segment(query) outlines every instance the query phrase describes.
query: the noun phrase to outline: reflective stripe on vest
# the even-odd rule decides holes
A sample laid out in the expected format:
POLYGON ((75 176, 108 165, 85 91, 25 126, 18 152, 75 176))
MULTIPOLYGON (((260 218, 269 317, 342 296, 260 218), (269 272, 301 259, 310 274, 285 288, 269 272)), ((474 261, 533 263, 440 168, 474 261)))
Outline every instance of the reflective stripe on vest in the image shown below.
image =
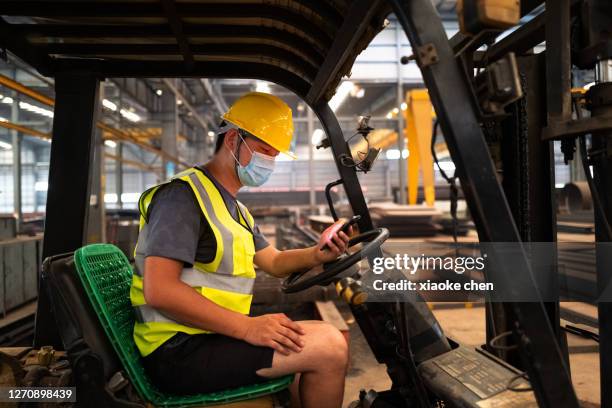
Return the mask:
MULTIPOLYGON (((175 175, 172 179, 179 179, 187 183, 191 188, 202 212, 211 227, 216 243, 216 252, 213 260, 208 263, 195 262, 194 266, 182 270, 180 279, 206 298, 227 309, 247 315, 250 310, 255 273, 253 262, 255 251, 252 230, 254 223, 253 218, 244 205, 237 202, 240 222, 236 221, 229 211, 221 194, 211 180, 200 170, 192 168, 175 175)), ((135 266, 130 295, 136 314, 136 323, 134 329, 134 340, 142 355, 146 356, 179 331, 190 334, 206 333, 206 331, 180 324, 152 307, 146 305, 143 292, 143 279, 144 261, 149 233, 147 222, 147 212, 149 204, 161 185, 158 185, 144 192, 139 201, 139 207, 141 214, 141 227, 135 253, 135 266)))

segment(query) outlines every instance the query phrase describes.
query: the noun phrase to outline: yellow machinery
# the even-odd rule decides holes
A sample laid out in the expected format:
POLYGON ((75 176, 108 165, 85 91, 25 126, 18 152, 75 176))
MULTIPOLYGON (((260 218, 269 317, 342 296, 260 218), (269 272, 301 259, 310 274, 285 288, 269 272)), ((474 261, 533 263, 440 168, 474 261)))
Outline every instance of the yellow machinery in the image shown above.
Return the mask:
POLYGON ((433 111, 430 99, 426 89, 413 89, 406 92, 406 98, 407 108, 403 112, 406 125, 404 131, 407 140, 409 154, 407 159, 408 177, 408 204, 416 204, 417 198, 419 179, 419 170, 421 170, 425 202, 428 206, 433 207, 435 200, 435 185, 433 164, 433 160, 431 152, 432 122, 433 111))
POLYGON ((520 17, 520 0, 457 0, 457 11, 461 32, 467 35, 475 35, 484 30, 491 29, 505 29, 518 24, 520 17))

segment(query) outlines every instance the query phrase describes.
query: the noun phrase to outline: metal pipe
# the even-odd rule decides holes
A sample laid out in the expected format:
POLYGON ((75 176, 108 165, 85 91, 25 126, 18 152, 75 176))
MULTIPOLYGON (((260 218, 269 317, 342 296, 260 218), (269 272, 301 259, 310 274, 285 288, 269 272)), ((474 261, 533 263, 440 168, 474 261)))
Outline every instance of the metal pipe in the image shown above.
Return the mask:
POLYGON ((109 159, 115 160, 120 163, 121 163, 137 168, 148 171, 154 172, 158 172, 161 170, 159 167, 151 166, 145 164, 137 161, 123 158, 121 156, 110 153, 105 153, 104 156, 109 159))
MULTIPOLYGON (((21 229, 21 224, 23 220, 22 203, 22 171, 21 158, 22 136, 17 130, 13 129, 11 132, 12 139, 13 171, 13 203, 14 213, 17 219, 16 222, 16 229, 18 233, 21 229)), ((11 121, 16 123, 19 119, 19 103, 18 96, 15 92, 13 96, 13 102, 11 106, 11 121)))
POLYGON ((0 121, 0 127, 8 129, 17 131, 21 133, 26 134, 46 140, 51 140, 51 135, 28 127, 19 125, 10 121, 0 121))
POLYGON ((307 141, 309 147, 308 151, 309 153, 308 157, 309 185, 310 191, 309 195, 310 199, 310 205, 311 213, 314 214, 316 205, 316 200, 314 168, 314 146, 311 139, 314 132, 314 114, 310 108, 307 108, 307 136, 308 134, 307 141))
POLYGON ((40 93, 35 91, 28 87, 12 79, 0 74, 0 84, 19 93, 26 95, 46 105, 53 106, 54 104, 54 100, 40 93))
MULTIPOLYGON (((128 162, 123 157, 124 143, 118 142, 116 149, 117 155, 115 158, 115 189, 117 196, 117 204, 119 208, 123 208, 123 203, 121 198, 123 193, 123 164, 128 162)), ((143 164, 142 164, 142 166, 149 167, 143 164)))
MULTIPOLYGON (((407 158, 403 158, 403 152, 405 148, 405 140, 404 131, 405 125, 402 112, 399 112, 397 116, 397 131, 398 135, 397 142, 398 149, 400 153, 398 158, 399 176, 399 203, 404 205, 407 201, 407 158)), ((404 98, 403 91, 403 85, 401 72, 402 66, 401 61, 401 28, 399 23, 396 23, 395 29, 397 69, 397 74, 396 105, 398 110, 404 98)))

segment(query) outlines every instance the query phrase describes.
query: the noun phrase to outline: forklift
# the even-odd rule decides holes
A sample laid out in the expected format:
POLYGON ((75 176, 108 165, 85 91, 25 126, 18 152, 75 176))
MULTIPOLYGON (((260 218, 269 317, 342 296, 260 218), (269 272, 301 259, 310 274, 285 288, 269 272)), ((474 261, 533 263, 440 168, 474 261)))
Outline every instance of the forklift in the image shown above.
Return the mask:
MULTIPOLYGON (((481 242, 555 242, 554 178, 551 158, 552 140, 560 140, 567 161, 577 158, 576 142, 585 167, 594 169, 589 182, 595 205, 597 243, 612 239, 609 220, 612 215, 612 155, 608 138, 612 130, 608 93, 612 86, 611 4, 605 0, 514 1, 492 0, 465 0, 457 2, 462 31, 448 40, 436 9, 430 0, 386 0, 250 2, 241 5, 199 1, 44 1, 23 0, 0 2, 0 45, 55 81, 56 97, 43 254, 46 260, 40 285, 34 347, 52 346, 67 353, 79 398, 76 403, 83 406, 142 406, 153 403, 135 384, 141 380, 128 365, 123 351, 130 344, 117 342, 112 315, 103 313, 104 296, 92 301, 97 285, 83 266, 89 258, 108 256, 115 268, 113 276, 127 278, 130 265, 109 247, 83 248, 89 205, 99 80, 109 77, 161 77, 256 78, 280 84, 302 98, 318 116, 326 134, 325 145, 331 148, 344 189, 361 234, 350 241, 354 251, 319 271, 289 278, 282 287, 289 294, 317 285, 335 284, 350 308, 376 359, 386 367, 393 384, 389 390, 362 390, 353 407, 482 407, 505 406, 579 407, 571 380, 565 338, 559 326, 559 301, 487 303, 487 344, 479 349, 466 348, 448 339, 424 302, 359 302, 354 294, 362 276, 351 268, 363 258, 378 256, 389 231, 374 228, 356 172, 365 170, 347 160, 353 156, 328 101, 358 55, 384 26, 386 17, 393 12, 410 40, 413 54, 402 58, 402 62, 419 65, 481 242), (595 85, 580 99, 571 93, 571 65, 595 71, 595 85), (223 39, 223 46, 191 41, 195 37, 223 39), (173 38, 177 44, 154 44, 155 38, 173 38), (533 48, 546 40, 547 52, 535 54, 533 48), (501 32, 519 23, 523 23, 510 34, 498 39, 501 32), (152 42, 143 46, 131 37, 146 37, 152 42), (86 43, 61 39, 87 37, 86 43), (206 18, 219 18, 220 24, 208 24, 206 18), (496 346, 501 335, 503 350, 496 346)), ((602 406, 612 406, 612 311, 611 302, 598 302, 602 406)), ((485 278, 496 285, 507 284, 509 275, 523 282, 535 282, 528 257, 523 253, 509 265, 502 254, 491 253, 488 259, 485 278)), ((597 278, 601 299, 608 293, 612 267, 612 252, 597 248, 597 278)), ((170 406, 220 403, 214 395, 203 399, 158 399, 156 404, 170 406)), ((240 400, 266 392, 261 389, 237 392, 240 400)), ((282 391, 283 381, 268 386, 268 392, 282 391)))

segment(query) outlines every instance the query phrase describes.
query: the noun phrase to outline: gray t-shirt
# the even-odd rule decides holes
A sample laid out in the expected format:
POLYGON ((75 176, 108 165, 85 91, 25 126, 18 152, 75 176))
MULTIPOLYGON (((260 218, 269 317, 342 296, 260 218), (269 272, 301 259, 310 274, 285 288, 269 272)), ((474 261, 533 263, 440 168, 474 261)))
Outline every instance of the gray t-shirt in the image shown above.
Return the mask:
MULTIPOLYGON (((214 259, 216 252, 216 241, 210 225, 202 212, 190 186, 181 180, 175 180, 170 183, 161 187, 155 194, 148 208, 148 218, 149 238, 148 243, 144 256, 158 256, 178 260, 190 266, 195 262, 209 263, 214 259)), ((227 207, 234 219, 239 220, 236 199, 203 167, 198 167, 215 185, 220 192, 227 207)), ((260 231, 256 224, 253 229, 255 250, 258 251, 267 247, 269 243, 260 231)))

